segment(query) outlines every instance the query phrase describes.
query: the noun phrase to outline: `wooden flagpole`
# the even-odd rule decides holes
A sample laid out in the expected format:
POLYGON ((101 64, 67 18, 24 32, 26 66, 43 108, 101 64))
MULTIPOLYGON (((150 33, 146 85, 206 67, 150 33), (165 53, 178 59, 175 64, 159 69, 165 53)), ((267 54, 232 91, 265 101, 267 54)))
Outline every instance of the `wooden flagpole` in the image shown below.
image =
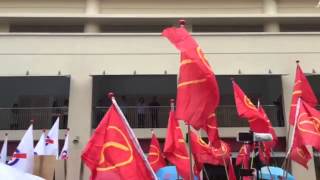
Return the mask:
POLYGON ((190 179, 193 180, 194 180, 194 177, 192 165, 192 152, 191 137, 191 127, 188 123, 187 128, 188 126, 188 137, 189 151, 189 155, 190 171, 190 179))

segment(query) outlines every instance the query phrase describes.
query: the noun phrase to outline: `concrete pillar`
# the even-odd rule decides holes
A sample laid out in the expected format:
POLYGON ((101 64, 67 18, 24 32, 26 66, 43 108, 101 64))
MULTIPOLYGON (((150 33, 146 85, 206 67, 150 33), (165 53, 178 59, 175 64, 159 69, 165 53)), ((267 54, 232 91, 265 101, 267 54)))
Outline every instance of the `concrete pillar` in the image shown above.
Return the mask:
POLYGON ((1 33, 5 32, 9 32, 10 31, 10 27, 9 23, 0 23, 0 31, 1 33))
MULTIPOLYGON (((85 172, 81 172, 82 169, 88 169, 85 167, 81 167, 81 153, 88 141, 91 133, 91 128, 92 90, 92 79, 87 74, 83 74, 79 73, 73 75, 71 79, 70 88, 70 92, 69 103, 70 101, 69 110, 69 117, 68 126, 70 129, 70 145, 69 143, 70 151, 70 157, 67 164, 67 180, 78 180, 82 179, 81 175, 85 172), (78 143, 73 141, 78 138, 78 143)), ((83 179, 89 179, 85 176, 89 173, 85 173, 86 175, 84 175, 83 179)))
MULTIPOLYGON (((269 15, 276 15, 277 13, 277 0, 263 0, 264 14, 269 15)), ((280 30, 278 22, 274 21, 267 21, 269 22, 265 22, 264 27, 264 31, 269 32, 279 32, 280 30)))
MULTIPOLYGON (((90 16, 93 16, 99 14, 99 0, 86 0, 86 14, 90 16)), ((99 26, 99 24, 93 21, 89 21, 85 24, 85 28, 84 31, 88 33, 96 33, 100 31, 99 26)))

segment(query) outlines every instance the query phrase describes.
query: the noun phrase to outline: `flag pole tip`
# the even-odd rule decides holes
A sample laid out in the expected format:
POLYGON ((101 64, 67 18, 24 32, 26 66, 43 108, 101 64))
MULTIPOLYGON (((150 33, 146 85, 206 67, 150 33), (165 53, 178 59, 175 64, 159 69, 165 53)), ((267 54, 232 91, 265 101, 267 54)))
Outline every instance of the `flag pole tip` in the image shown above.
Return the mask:
POLYGON ((232 77, 229 79, 232 81, 234 81, 234 78, 232 77))
POLYGON ((33 124, 34 122, 33 118, 31 121, 30 119, 30 123, 33 124))
POLYGON ((42 132, 45 132, 46 130, 47 129, 42 129, 42 132))
POLYGON ((70 128, 68 128, 65 130, 70 131, 70 128))
POLYGON ((170 103, 175 103, 175 99, 171 98, 173 99, 170 99, 170 103))
POLYGON ((299 64, 301 62, 298 60, 296 60, 296 63, 299 64))
POLYGON ((182 19, 179 20, 179 25, 181 26, 185 26, 186 22, 186 20, 182 19))
POLYGON ((8 133, 5 133, 5 136, 8 136, 8 133))
POLYGON ((108 94, 108 98, 110 98, 110 99, 114 97, 114 93, 113 92, 109 92, 108 94))

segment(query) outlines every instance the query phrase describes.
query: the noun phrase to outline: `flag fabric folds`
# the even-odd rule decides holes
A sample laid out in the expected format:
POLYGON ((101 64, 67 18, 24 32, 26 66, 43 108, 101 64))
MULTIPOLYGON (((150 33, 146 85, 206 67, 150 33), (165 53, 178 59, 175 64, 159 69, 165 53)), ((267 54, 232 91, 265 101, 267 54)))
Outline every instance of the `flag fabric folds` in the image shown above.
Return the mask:
POLYGON ((40 177, 29 174, 30 173, 25 173, 20 171, 15 168, 13 168, 4 164, 1 164, 0 162, 0 175, 1 179, 10 180, 46 180, 40 177))
POLYGON ((67 133, 65 135, 65 139, 64 144, 59 157, 60 160, 67 160, 69 157, 69 147, 68 149, 69 145, 69 131, 67 131, 67 133))
POLYGON ((216 148, 219 148, 221 145, 218 129, 217 124, 216 114, 214 113, 213 113, 208 117, 207 121, 207 125, 205 129, 204 129, 207 133, 207 135, 211 145, 216 148))
POLYGON ((182 132, 175 117, 175 112, 171 109, 169 116, 167 131, 164 148, 163 152, 168 161, 175 165, 180 176, 182 176, 184 180, 186 180, 190 179, 190 161, 188 152, 186 146, 185 140, 184 140, 182 132))
POLYGON ((10 160, 7 164, 23 172, 29 173, 33 173, 34 150, 33 129, 33 125, 30 125, 28 129, 21 140, 14 153, 13 154, 11 159, 10 160))
POLYGON ((0 163, 1 163, 5 164, 7 159, 8 142, 8 138, 6 133, 5 138, 1 149, 0 156, 0 163))
POLYGON ((155 179, 154 172, 149 170, 142 154, 140 154, 138 148, 131 136, 130 130, 120 113, 121 113, 116 106, 117 104, 113 102, 113 103, 99 124, 85 148, 82 154, 82 159, 86 165, 91 169, 91 180, 101 180, 108 179, 123 180, 127 179, 134 180, 138 180, 142 179, 147 180, 155 179))
POLYGON ((153 131, 152 133, 152 137, 151 142, 149 147, 148 160, 151 166, 154 171, 155 172, 156 172, 161 168, 165 166, 166 166, 166 162, 164 158, 164 156, 161 150, 159 142, 153 131))
POLYGON ((43 131, 36 146, 34 150, 34 154, 37 155, 46 155, 45 149, 47 148, 45 148, 46 144, 45 146, 46 142, 45 141, 46 137, 45 130, 43 130, 43 131))
POLYGON ((294 87, 292 95, 292 99, 289 117, 289 122, 293 127, 295 123, 295 115, 298 99, 299 97, 311 106, 314 107, 318 104, 317 97, 316 97, 310 85, 301 68, 298 63, 296 70, 296 74, 295 78, 294 87))
POLYGON ((165 29, 162 33, 179 51, 180 49, 181 56, 178 85, 177 89, 176 118, 179 120, 184 120, 187 124, 192 125, 195 129, 206 128, 207 119, 215 110, 219 103, 219 88, 215 76, 202 51, 197 43, 184 27, 177 28, 173 27, 165 29))
POLYGON ((296 143, 294 143, 291 151, 290 156, 291 160, 292 160, 298 163, 307 169, 308 169, 308 163, 312 158, 312 157, 307 148, 304 146, 299 147, 296 143))
POLYGON ((238 114, 241 118, 249 119, 248 120, 250 128, 253 132, 263 133, 267 133, 269 132, 268 123, 264 116, 260 113, 256 107, 246 95, 235 81, 232 81, 233 85, 235 102, 238 114))
POLYGON ((299 110, 299 114, 297 120, 297 124, 295 133, 294 137, 297 142, 298 146, 310 145, 312 146, 319 151, 320 151, 320 112, 301 99, 301 102, 299 110))

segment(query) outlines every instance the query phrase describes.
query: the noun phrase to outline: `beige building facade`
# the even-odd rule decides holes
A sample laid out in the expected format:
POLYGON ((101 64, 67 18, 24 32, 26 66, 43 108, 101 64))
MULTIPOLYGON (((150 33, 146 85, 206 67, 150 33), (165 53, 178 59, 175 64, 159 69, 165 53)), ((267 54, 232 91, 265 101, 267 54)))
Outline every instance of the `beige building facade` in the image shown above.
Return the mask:
MULTIPOLYGON (((177 74, 179 66, 179 55, 175 48, 160 34, 161 27, 176 25, 178 19, 183 18, 187 20, 187 27, 198 41, 217 75, 264 75, 277 74, 282 76, 282 81, 285 117, 288 117, 297 59, 305 72, 316 75, 320 70, 320 9, 315 8, 317 1, 309 0, 302 1, 296 0, 201 0, 197 1, 183 0, 174 1, 146 0, 131 1, 127 0, 23 0, 0 0, 0 76, 25 76, 26 72, 31 76, 48 76, 65 75, 70 77, 70 87, 68 117, 68 126, 71 130, 70 139, 71 156, 67 164, 67 180, 88 179, 89 175, 88 170, 82 167, 80 155, 92 132, 92 93, 93 85, 92 81, 94 75, 150 75, 177 74), (71 142, 79 137, 79 143, 71 142)), ((316 172, 320 170, 315 168, 313 159, 309 165, 309 171, 293 162, 292 171, 297 179, 316 180, 316 172)), ((219 129, 221 137, 227 138, 236 137, 238 131, 249 130, 243 127, 223 127, 219 129)), ((20 140, 24 131, 20 130, 1 130, 0 135, 9 132, 11 141, 20 140)), ((137 128, 133 130, 139 138, 144 139, 150 138, 149 129, 137 128)), ((275 128, 278 136, 287 138, 288 123, 284 127, 275 128)), ((166 128, 155 128, 158 138, 165 138, 166 128)), ((41 130, 36 130, 35 138, 39 138, 41 130)))

